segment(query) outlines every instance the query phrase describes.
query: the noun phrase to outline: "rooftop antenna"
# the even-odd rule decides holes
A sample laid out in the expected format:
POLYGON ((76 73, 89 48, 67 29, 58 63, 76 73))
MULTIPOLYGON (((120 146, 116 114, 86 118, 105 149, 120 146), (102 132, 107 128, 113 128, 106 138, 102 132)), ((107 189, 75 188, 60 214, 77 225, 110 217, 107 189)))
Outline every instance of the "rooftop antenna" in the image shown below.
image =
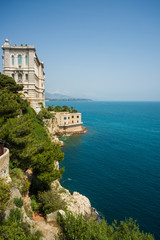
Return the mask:
POLYGON ((11 40, 9 40, 10 44, 11 47, 11 40))

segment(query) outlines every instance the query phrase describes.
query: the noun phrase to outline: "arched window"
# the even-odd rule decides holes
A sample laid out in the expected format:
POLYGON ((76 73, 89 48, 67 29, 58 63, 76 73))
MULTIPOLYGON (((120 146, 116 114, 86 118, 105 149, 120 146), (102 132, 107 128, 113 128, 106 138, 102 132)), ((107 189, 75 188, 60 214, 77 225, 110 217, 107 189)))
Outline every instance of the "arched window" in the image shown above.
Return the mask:
POLYGON ((18 55, 18 64, 22 64, 22 56, 20 55, 18 55))
POLYGON ((26 54, 25 59, 25 63, 28 64, 28 56, 26 54))
POLYGON ((11 56, 12 61, 12 65, 14 65, 14 55, 11 56))
POLYGON ((18 76, 18 81, 22 81, 22 74, 19 73, 18 76))

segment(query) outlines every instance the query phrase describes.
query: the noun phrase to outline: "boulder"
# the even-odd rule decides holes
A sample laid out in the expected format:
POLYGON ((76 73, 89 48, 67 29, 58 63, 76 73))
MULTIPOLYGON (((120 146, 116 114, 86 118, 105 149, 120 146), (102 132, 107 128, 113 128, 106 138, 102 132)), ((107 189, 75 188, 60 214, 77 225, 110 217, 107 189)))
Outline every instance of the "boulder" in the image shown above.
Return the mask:
POLYGON ((19 190, 18 189, 13 187, 11 190, 12 196, 14 198, 22 198, 22 196, 19 190))
POLYGON ((51 222, 56 222, 57 218, 57 214, 60 214, 61 216, 65 216, 65 212, 62 210, 58 210, 56 211, 46 215, 46 220, 48 223, 51 222))

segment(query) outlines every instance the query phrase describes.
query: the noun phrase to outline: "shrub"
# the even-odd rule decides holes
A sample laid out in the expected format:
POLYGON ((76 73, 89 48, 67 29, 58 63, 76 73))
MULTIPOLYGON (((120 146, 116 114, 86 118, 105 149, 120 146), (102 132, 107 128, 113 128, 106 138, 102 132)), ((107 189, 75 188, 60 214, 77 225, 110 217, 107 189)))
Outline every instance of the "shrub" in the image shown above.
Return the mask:
POLYGON ((0 240, 5 240, 3 239, 10 240, 40 240, 43 235, 40 231, 36 231, 35 233, 31 233, 30 226, 28 223, 22 221, 22 215, 20 210, 18 209, 11 209, 10 212, 10 214, 7 220, 2 222, 0 226, 0 240))
POLYGON ((48 110, 48 108, 43 108, 38 114, 38 118, 41 120, 45 119, 49 119, 53 117, 53 114, 49 112, 51 111, 48 110))
POLYGON ((21 188, 20 189, 21 193, 24 195, 29 191, 30 185, 31 183, 27 180, 25 180, 22 184, 21 188))
POLYGON ((23 205, 23 200, 20 196, 20 198, 14 198, 14 204, 19 208, 21 208, 23 205))
POLYGON ((10 214, 8 220, 8 221, 12 223, 16 222, 20 222, 22 219, 22 215, 21 210, 20 210, 16 208, 17 209, 12 209, 10 210, 10 214))
POLYGON ((33 219, 33 214, 31 210, 26 206, 24 206, 25 211, 27 215, 30 219, 33 219))
POLYGON ((22 195, 24 195, 28 192, 30 187, 30 183, 27 178, 23 171, 19 168, 15 168, 11 170, 10 174, 12 179, 12 183, 14 187, 19 189, 22 195))
POLYGON ((2 219, 3 215, 4 212, 9 202, 10 197, 11 193, 10 192, 10 186, 7 184, 6 184, 4 180, 0 178, 0 220, 2 219))
POLYGON ((66 204, 64 200, 63 201, 57 191, 53 190, 49 190, 51 191, 39 192, 38 195, 38 200, 40 203, 40 207, 41 211, 45 214, 48 214, 57 210, 61 209, 65 210, 66 208, 66 204))
POLYGON ((108 223, 104 220, 103 220, 99 222, 92 219, 88 220, 85 219, 84 216, 80 215, 74 216, 71 212, 67 212, 65 217, 61 216, 57 217, 58 222, 60 225, 63 233, 59 235, 59 239, 62 240, 66 240, 64 239, 70 240, 74 239, 75 240, 114 240, 122 240, 126 239, 131 240, 129 239, 136 240, 152 240, 155 238, 150 234, 144 233, 139 230, 139 227, 137 223, 131 219, 123 221, 121 221, 119 226, 115 220, 112 224, 113 225, 108 225, 108 223))
POLYGON ((36 201, 36 197, 33 195, 31 197, 31 207, 34 212, 38 212, 39 210, 40 204, 36 201))

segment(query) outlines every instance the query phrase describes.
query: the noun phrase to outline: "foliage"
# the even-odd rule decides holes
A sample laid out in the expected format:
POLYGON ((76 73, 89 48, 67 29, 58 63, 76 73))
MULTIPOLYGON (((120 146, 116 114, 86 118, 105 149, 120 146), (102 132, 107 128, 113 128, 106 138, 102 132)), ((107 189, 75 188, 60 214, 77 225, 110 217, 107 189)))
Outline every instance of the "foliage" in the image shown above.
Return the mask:
POLYGON ((10 214, 7 220, 2 222, 2 223, 0 226, 0 240, 5 240, 3 239, 10 240, 31 240, 40 240, 42 236, 42 233, 40 232, 31 233, 30 229, 30 225, 22 221, 22 215, 20 210, 18 209, 11 209, 10 212, 10 214))
POLYGON ((10 175, 12 180, 12 183, 14 187, 19 189, 22 195, 24 195, 28 192, 30 187, 30 183, 27 178, 26 176, 20 168, 15 168, 10 171, 10 175))
POLYGON ((24 208, 27 215, 30 219, 33 219, 33 214, 30 208, 27 208, 29 207, 24 205, 24 208))
POLYGON ((66 239, 69 240, 120 240, 128 239, 129 240, 152 240, 155 238, 150 234, 146 234, 140 231, 136 221, 134 221, 130 218, 129 220, 121 221, 119 226, 115 220, 112 224, 113 225, 108 225, 108 224, 103 218, 103 220, 99 222, 92 219, 88 220, 85 219, 84 216, 80 215, 74 216, 71 212, 67 212, 65 217, 59 216, 58 216, 57 220, 61 227, 63 233, 59 235, 59 239, 64 240, 66 239))
MULTIPOLYGON (((63 169, 57 170, 55 167, 55 161, 63 161, 63 154, 57 144, 51 142, 50 138, 41 120, 33 109, 29 107, 27 102, 20 97, 18 91, 23 89, 23 87, 15 83, 13 79, 7 76, 0 74, 0 103, 1 101, 0 110, 0 142, 1 142, 10 149, 10 159, 12 168, 20 168, 24 171, 29 168, 32 168, 34 177, 33 178, 32 187, 31 189, 35 191, 43 189, 48 188, 51 182, 58 178, 60 178, 63 172, 63 169)), ((22 188, 21 185, 21 191, 25 193, 29 187, 29 183, 25 182, 22 188)), ((48 111, 47 114, 51 115, 47 109, 42 111, 48 111)))
POLYGON ((39 210, 40 204, 37 202, 36 197, 37 196, 33 195, 31 197, 31 207, 34 212, 38 212, 39 210))
POLYGON ((39 192, 38 196, 38 200, 40 203, 40 209, 42 213, 47 214, 48 214, 57 210, 61 209, 65 210, 66 208, 66 204, 64 200, 62 200, 58 192, 57 191, 52 189, 53 190, 43 192, 39 192))
POLYGON ((72 113, 77 113, 78 112, 75 108, 74 110, 73 108, 72 113))
POLYGON ((4 182, 6 181, 0 178, 0 219, 2 219, 3 215, 4 212, 6 208, 9 203, 10 195, 11 195, 10 190, 10 186, 4 182))
POLYGON ((23 90, 23 85, 20 85, 16 84, 16 83, 13 78, 0 73, 0 81, 1 79, 0 84, 0 90, 7 90, 14 93, 18 93, 18 92, 23 90))
POLYGON ((55 112, 62 112, 62 107, 60 106, 56 106, 54 109, 55 112))
POLYGON ((53 105, 50 106, 50 105, 46 108, 48 108, 48 111, 54 111, 55 106, 53 105))
POLYGON ((56 106, 55 108, 53 104, 52 106, 48 106, 48 111, 61 112, 62 112, 77 113, 78 111, 72 107, 70 109, 69 107, 65 105, 61 107, 62 106, 56 106))
POLYGON ((49 119, 53 117, 53 114, 49 112, 51 111, 48 110, 48 108, 43 108, 38 114, 38 118, 41 120, 45 119, 49 119))
POLYGON ((19 208, 21 208, 23 205, 23 200, 20 196, 20 198, 14 198, 14 204, 19 208))

